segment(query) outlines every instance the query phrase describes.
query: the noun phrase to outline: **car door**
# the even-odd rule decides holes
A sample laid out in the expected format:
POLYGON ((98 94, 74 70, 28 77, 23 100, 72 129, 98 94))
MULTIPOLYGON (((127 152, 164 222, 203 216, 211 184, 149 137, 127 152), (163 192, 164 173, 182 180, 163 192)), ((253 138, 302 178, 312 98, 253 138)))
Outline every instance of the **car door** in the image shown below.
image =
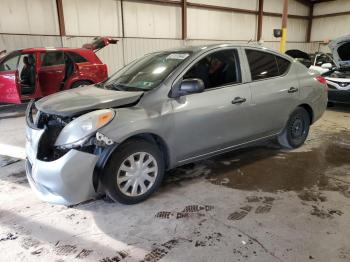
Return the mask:
POLYGON ((236 48, 212 52, 199 58, 192 67, 183 74, 179 79, 197 78, 201 79, 206 85, 205 92, 183 96, 172 101, 175 128, 173 138, 173 143, 177 145, 177 158, 180 163, 190 161, 195 158, 208 155, 225 150, 235 144, 242 143, 247 140, 251 134, 250 129, 250 113, 251 93, 249 85, 242 83, 242 78, 238 53, 236 48), (227 66, 225 73, 226 77, 218 81, 218 76, 214 77, 210 72, 215 63, 213 60, 216 55, 224 61, 227 66))
POLYGON ((291 113, 298 105, 299 91, 299 83, 295 73, 294 74, 291 62, 287 59, 268 51, 253 49, 246 49, 245 52, 249 70, 251 76, 252 106, 253 113, 251 117, 255 124, 251 127, 258 138, 261 137, 273 135, 280 131, 285 125, 291 113))
POLYGON ((19 76, 18 69, 18 64, 20 56, 20 52, 13 52, 7 56, 2 58, 0 65, 0 102, 5 103, 17 103, 17 104, 21 103, 20 94, 19 76))
POLYGON ((45 96, 57 92, 61 90, 63 79, 64 81, 65 72, 64 55, 63 51, 57 51, 48 50, 40 54, 40 58, 41 62, 40 67, 38 74, 39 82, 40 86, 43 96, 45 96))

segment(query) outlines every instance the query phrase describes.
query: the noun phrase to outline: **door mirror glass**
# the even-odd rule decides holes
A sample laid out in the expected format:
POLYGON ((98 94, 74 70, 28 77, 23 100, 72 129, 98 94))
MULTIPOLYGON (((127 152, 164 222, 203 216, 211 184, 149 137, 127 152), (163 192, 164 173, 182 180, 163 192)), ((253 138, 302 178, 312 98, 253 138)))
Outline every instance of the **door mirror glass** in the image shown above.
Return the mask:
POLYGON ((203 92, 205 87, 204 86, 204 82, 200 79, 194 78, 192 79, 184 79, 181 83, 178 93, 178 96, 181 96, 189 94, 198 93, 203 92))
POLYGON ((330 63, 325 63, 321 65, 321 67, 327 69, 331 69, 332 68, 332 64, 330 63))

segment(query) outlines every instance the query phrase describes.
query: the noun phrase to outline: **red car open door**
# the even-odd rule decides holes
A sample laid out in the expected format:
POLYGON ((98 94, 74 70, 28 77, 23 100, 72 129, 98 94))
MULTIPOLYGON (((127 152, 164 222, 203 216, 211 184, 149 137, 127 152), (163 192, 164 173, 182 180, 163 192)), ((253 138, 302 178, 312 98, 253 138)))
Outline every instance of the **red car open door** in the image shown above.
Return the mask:
POLYGON ((0 103, 13 103, 20 104, 21 102, 20 93, 19 74, 17 69, 20 56, 20 52, 14 52, 4 57, 0 61, 0 103))

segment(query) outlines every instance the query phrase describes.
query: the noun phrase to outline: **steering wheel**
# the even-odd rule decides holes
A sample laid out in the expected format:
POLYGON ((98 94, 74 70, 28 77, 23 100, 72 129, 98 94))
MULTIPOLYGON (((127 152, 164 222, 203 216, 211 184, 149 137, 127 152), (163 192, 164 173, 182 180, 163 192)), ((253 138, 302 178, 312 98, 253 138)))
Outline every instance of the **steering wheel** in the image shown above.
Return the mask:
POLYGON ((5 64, 5 68, 6 66, 7 70, 11 70, 12 69, 8 66, 10 65, 5 64))

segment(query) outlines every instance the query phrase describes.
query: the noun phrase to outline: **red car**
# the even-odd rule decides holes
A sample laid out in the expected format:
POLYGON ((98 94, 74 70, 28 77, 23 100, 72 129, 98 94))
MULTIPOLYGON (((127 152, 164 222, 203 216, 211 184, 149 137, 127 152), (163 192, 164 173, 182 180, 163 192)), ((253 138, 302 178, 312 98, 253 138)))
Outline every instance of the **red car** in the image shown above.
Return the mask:
POLYGON ((117 43, 118 40, 105 37, 94 38, 92 43, 83 45, 83 48, 30 48, 14 51, 0 58, 0 103, 14 103, 18 104, 27 100, 39 98, 64 90, 77 87, 83 85, 97 83, 106 80, 108 76, 107 67, 97 56, 95 52, 108 45, 117 43))

